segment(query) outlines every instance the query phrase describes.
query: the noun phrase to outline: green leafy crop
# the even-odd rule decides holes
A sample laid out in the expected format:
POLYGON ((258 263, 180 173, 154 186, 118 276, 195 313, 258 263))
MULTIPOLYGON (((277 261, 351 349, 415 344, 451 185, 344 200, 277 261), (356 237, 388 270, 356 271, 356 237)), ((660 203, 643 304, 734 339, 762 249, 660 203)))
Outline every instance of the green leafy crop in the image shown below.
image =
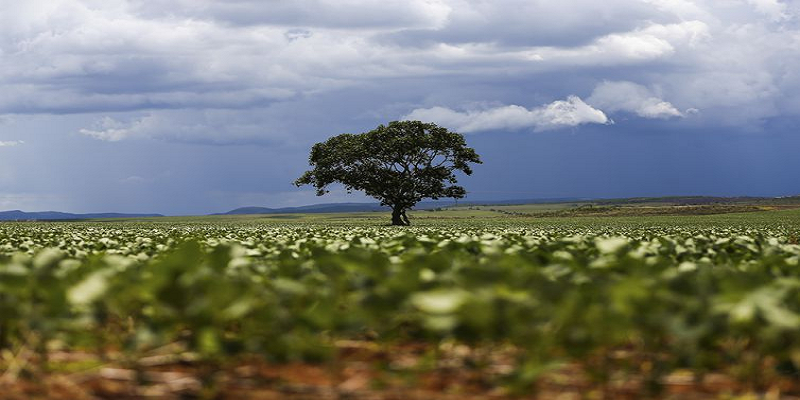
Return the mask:
POLYGON ((382 344, 458 342, 469 346, 509 346, 514 349, 514 369, 504 375, 510 385, 530 385, 553 365, 582 361, 593 380, 609 380, 611 371, 635 371, 657 387, 660 377, 672 371, 687 369, 699 374, 721 370, 754 385, 800 370, 800 249, 796 241, 799 225, 780 221, 726 224, 647 224, 550 223, 494 226, 444 224, 406 228, 293 224, 123 223, 0 224, 0 349, 15 351, 26 347, 45 354, 52 348, 126 354, 132 359, 166 345, 177 345, 183 353, 212 364, 244 356, 257 356, 272 362, 325 360, 335 355, 334 340, 368 337, 382 344), (636 356, 615 357, 622 350, 636 356))

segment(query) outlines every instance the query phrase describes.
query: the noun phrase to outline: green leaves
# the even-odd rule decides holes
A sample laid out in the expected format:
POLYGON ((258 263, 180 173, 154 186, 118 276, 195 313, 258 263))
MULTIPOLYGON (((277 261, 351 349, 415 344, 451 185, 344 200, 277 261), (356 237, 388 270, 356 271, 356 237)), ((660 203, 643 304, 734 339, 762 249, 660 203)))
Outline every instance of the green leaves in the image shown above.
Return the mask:
POLYGON ((98 271, 93 273, 76 285, 68 289, 67 294, 67 298, 71 304, 78 306, 86 305, 96 300, 106 293, 108 286, 108 271, 98 271))
POLYGON ((437 199, 442 197, 463 198, 467 191, 457 184, 456 171, 471 175, 470 163, 482 163, 476 152, 467 146, 463 136, 431 123, 416 121, 393 121, 386 126, 382 125, 371 131, 357 135, 344 133, 312 146, 309 162, 312 168, 294 182, 297 186, 308 185, 314 186, 319 196, 325 194, 328 186, 337 182, 343 184, 347 190, 360 190, 394 209, 393 224, 402 226, 401 213, 425 198, 437 199))
MULTIPOLYGON (((446 342, 513 347, 519 380, 538 375, 539 367, 592 359, 609 359, 621 349, 653 357, 661 374, 675 369, 722 370, 739 357, 796 366, 800 349, 800 281, 797 277, 798 245, 788 242, 797 229, 794 225, 685 226, 666 224, 603 224, 575 220, 486 227, 475 223, 432 225, 399 230, 379 226, 273 225, 250 222, 231 224, 186 223, 154 224, 9 224, 0 226, 0 347, 18 349, 33 337, 62 348, 91 350, 118 349, 132 357, 172 344, 202 359, 217 361, 244 355, 259 355, 273 361, 321 359, 332 355, 332 341, 370 336, 384 343, 424 342, 433 347, 446 342)), ((594 365, 598 377, 608 366, 594 365)))

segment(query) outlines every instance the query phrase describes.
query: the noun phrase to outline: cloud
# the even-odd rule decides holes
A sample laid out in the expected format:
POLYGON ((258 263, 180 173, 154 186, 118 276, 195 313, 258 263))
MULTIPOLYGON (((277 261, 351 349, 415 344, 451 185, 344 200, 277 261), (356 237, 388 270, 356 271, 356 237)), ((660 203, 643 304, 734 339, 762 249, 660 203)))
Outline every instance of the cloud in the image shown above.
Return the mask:
POLYGON ((565 100, 559 100, 543 106, 531 109, 516 105, 511 105, 481 110, 473 110, 462 112, 443 107, 439 107, 416 109, 402 119, 433 122, 460 132, 468 133, 493 130, 517 130, 531 127, 535 131, 540 131, 571 127, 592 123, 597 124, 608 124, 612 121, 601 111, 590 106, 576 96, 570 96, 565 100))
POLYGON ((576 47, 549 47, 533 48, 526 51, 527 58, 534 61, 547 62, 556 65, 621 65, 633 63, 639 63, 672 56, 681 48, 691 47, 708 37, 708 26, 701 21, 686 21, 681 23, 671 24, 650 24, 646 27, 626 32, 614 33, 599 37, 588 44, 576 47))
POLYGON ((80 133, 94 138, 100 140, 113 142, 121 140, 131 136, 147 132, 153 125, 153 121, 152 117, 143 117, 126 123, 107 116, 95 121, 92 129, 80 129, 80 133))
POLYGON ((643 0, 643 2, 648 3, 656 7, 660 11, 666 13, 673 14, 682 20, 696 20, 700 19, 704 20, 708 20, 713 18, 709 12, 700 4, 694 0, 643 0))
POLYGON ((216 21, 241 26, 269 24, 273 25, 336 28, 357 28, 362 29, 416 27, 422 28, 438 26, 445 22, 452 10, 447 1, 437 0, 338 0, 334 1, 316 0, 293 1, 267 0, 241 0, 221 2, 213 0, 136 0, 132 2, 136 14, 148 17, 167 17, 178 9, 182 15, 209 21, 216 21))
MULTIPOLYGON (((378 109, 392 102, 408 104, 454 104, 427 101, 432 85, 452 92, 469 85, 497 88, 494 98, 466 98, 463 103, 494 101, 504 104, 519 104, 522 99, 505 97, 521 86, 530 92, 524 99, 551 99, 564 93, 589 93, 597 81, 633 81, 647 88, 660 88, 658 98, 702 109, 706 124, 760 123, 778 115, 800 115, 800 78, 796 72, 800 39, 795 4, 773 0, 744 0, 725 2, 710 0, 626 0, 553 2, 518 0, 495 2, 460 0, 325 0, 271 1, 241 0, 221 2, 208 0, 30 0, 4 9, 0 21, 0 114, 91 114, 91 118, 108 115, 123 125, 97 123, 82 132, 104 140, 117 140, 156 128, 131 126, 131 121, 149 114, 158 119, 159 132, 148 136, 219 142, 245 141, 265 135, 288 135, 292 132, 269 132, 274 120, 237 116, 244 125, 261 122, 265 126, 236 127, 226 140, 226 127, 203 120, 203 114, 224 110, 253 113, 283 104, 303 105, 318 96, 345 91, 369 98, 381 92, 406 94, 374 105, 378 109), (186 110, 195 110, 202 124, 192 124, 186 110), (405 90, 413 82, 416 93, 405 90)), ((640 115, 668 115, 674 111, 660 101, 634 111, 640 115)))
POLYGON ((591 96, 587 99, 588 103, 608 112, 616 112, 621 111, 633 113, 644 118, 656 118, 665 119, 685 116, 674 105, 658 97, 649 89, 644 86, 632 82, 620 81, 604 81, 595 88, 591 96))
POLYGON ((406 26, 380 35, 378 39, 403 46, 420 47, 434 46, 439 43, 454 45, 473 43, 497 43, 501 48, 518 47, 547 46, 570 47, 583 45, 598 37, 617 32, 624 32, 638 28, 642 21, 658 20, 658 11, 638 1, 620 0, 588 1, 549 1, 507 0, 500 2, 453 0, 446 2, 450 9, 447 19, 440 26, 420 28, 406 26))
POLYGON ((14 141, 0 141, 0 147, 12 147, 24 144, 24 141, 18 140, 14 141))
POLYGON ((138 184, 145 183, 150 181, 151 180, 137 175, 133 175, 125 178, 121 179, 120 180, 121 183, 130 184, 138 184))
MULTIPOLYGON (((208 144, 269 144, 277 141, 290 139, 293 135, 275 128, 282 125, 275 121, 290 114, 281 112, 284 108, 273 110, 269 108, 242 110, 213 109, 207 110, 159 110, 142 113, 121 113, 103 116, 94 120, 90 127, 78 129, 79 133, 99 140, 111 142, 140 139, 156 139, 173 142, 208 144)), ((286 121, 287 126, 293 126, 293 121, 286 121)), ((294 123, 294 127, 302 125, 294 123)))
POLYGON ((747 0, 757 11, 769 17, 775 21, 781 21, 790 18, 789 14, 787 12, 787 5, 777 0, 747 0))

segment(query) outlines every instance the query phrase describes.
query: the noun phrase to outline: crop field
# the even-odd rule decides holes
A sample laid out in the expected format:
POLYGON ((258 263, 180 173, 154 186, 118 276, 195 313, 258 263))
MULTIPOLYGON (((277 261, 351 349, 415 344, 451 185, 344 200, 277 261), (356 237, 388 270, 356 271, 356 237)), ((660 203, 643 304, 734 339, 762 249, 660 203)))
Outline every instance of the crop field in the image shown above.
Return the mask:
POLYGON ((48 223, 18 222, 0 223, 0 398, 199 398, 323 399, 646 398, 800 398, 800 209, 696 216, 542 217, 517 216, 480 209, 413 213, 413 227, 388 227, 386 213, 209 217, 48 223))

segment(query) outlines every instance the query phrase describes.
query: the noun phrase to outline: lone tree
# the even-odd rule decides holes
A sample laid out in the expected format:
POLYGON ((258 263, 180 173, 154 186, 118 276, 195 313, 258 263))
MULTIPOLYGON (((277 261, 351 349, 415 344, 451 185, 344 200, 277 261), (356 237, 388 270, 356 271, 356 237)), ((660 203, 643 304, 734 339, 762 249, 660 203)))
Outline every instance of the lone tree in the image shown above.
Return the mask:
POLYGON ((327 186, 338 181, 349 191, 360 190, 373 197, 392 209, 392 225, 410 225, 405 212, 424 198, 463 198, 467 191, 457 184, 455 172, 460 171, 467 175, 473 173, 468 163, 481 163, 479 156, 472 148, 467 147, 463 136, 431 123, 416 121, 394 121, 385 126, 381 125, 371 131, 359 134, 341 134, 313 146, 309 159, 312 168, 293 183, 298 186, 309 184, 315 186, 318 197, 328 192, 327 186))

